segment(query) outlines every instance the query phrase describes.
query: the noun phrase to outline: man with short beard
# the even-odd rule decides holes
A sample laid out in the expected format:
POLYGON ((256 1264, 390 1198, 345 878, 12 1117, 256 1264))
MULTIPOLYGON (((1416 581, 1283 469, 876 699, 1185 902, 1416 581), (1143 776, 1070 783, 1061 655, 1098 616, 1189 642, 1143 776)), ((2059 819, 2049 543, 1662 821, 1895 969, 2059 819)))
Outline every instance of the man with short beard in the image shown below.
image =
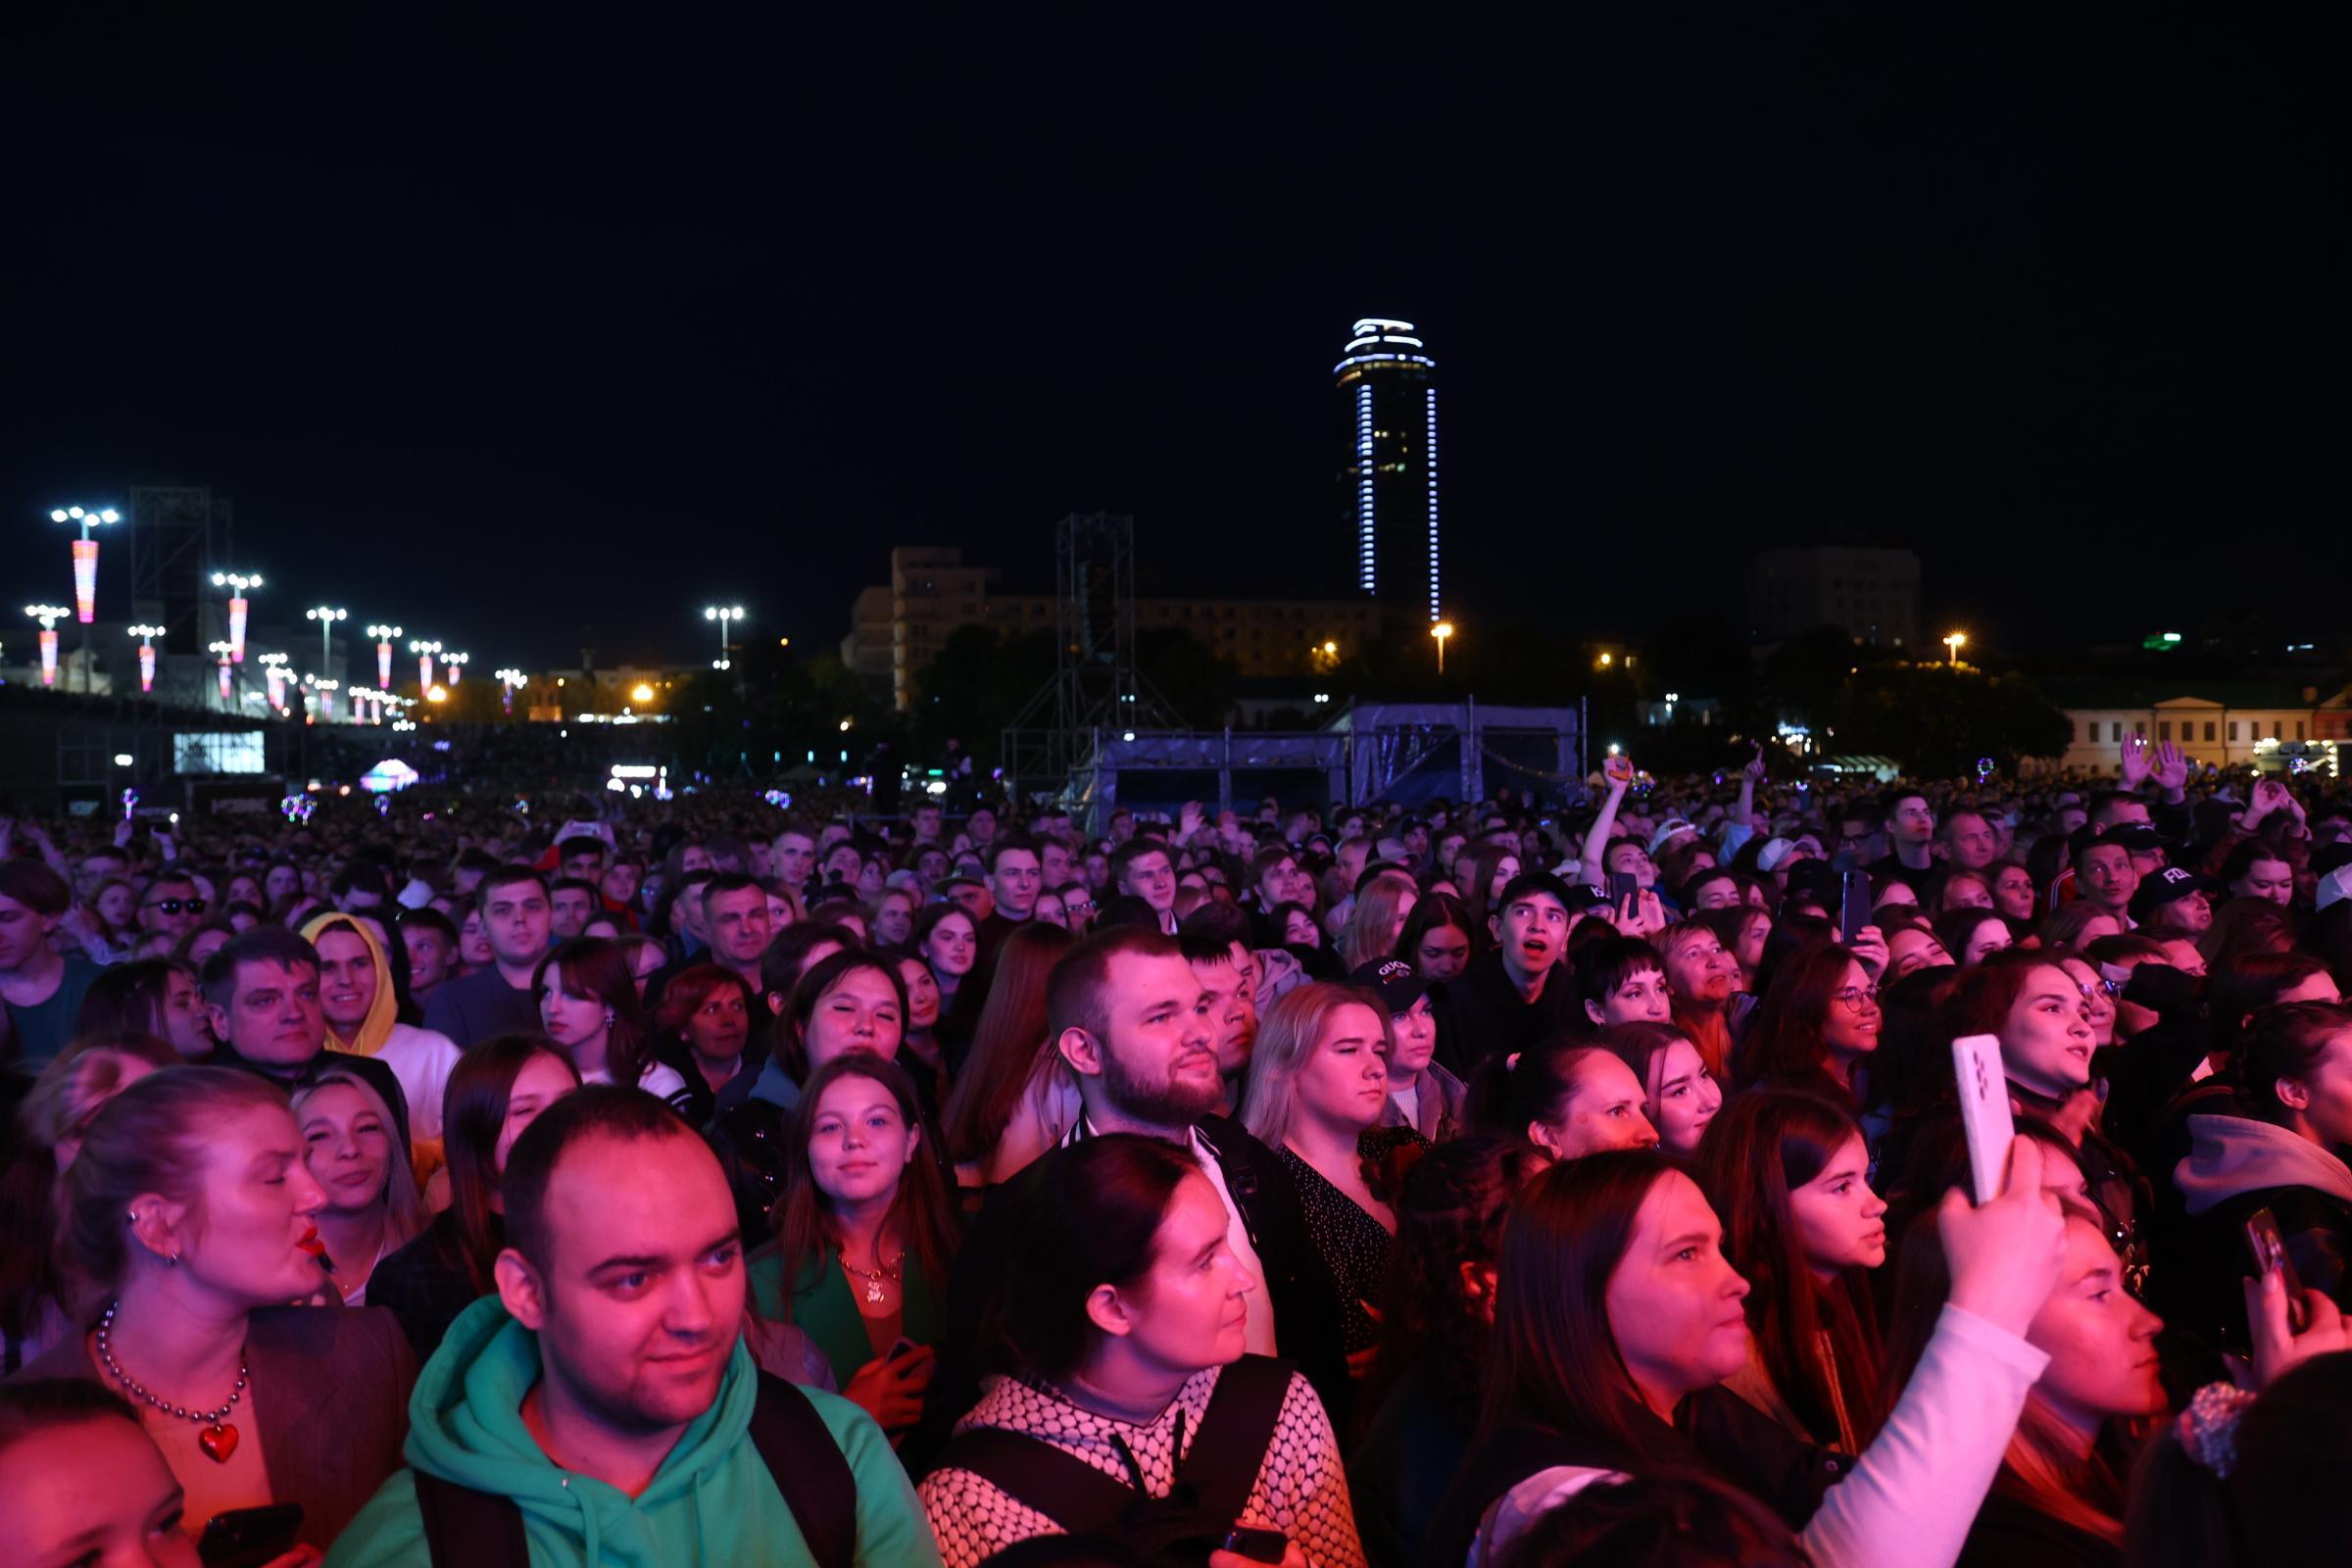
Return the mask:
MULTIPOLYGON (((1336 1290, 1309 1237, 1296 1192, 1272 1152, 1219 1110, 1224 1095, 1212 1019, 1201 988, 1176 940, 1137 927, 1109 928, 1074 946, 1055 964, 1048 980, 1048 1035, 1079 1086, 1082 1113, 1063 1145, 1111 1131, 1154 1137, 1189 1150, 1229 1211, 1229 1245, 1244 1266, 1266 1284, 1249 1299, 1248 1345, 1254 1353, 1280 1353, 1307 1376, 1328 1404, 1344 1408, 1348 1386, 1336 1290)), ((976 1400, 978 1368, 973 1329, 1009 1262, 1009 1217, 1057 1155, 1050 1152, 992 1193, 966 1234, 952 1276, 947 1321, 953 1325, 926 1400, 924 1425, 903 1450, 914 1466, 976 1400)))

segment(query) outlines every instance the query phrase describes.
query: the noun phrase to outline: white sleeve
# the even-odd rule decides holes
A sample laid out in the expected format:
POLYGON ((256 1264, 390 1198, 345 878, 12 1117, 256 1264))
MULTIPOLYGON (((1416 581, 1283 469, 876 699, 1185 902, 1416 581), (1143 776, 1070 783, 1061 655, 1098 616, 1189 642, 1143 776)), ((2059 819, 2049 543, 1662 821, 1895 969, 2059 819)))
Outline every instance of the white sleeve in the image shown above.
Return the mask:
POLYGON ((1951 1568, 1960 1553, 2017 1425, 2026 1396, 2049 1359, 2024 1340, 1948 1303, 1884 1430, 1859 1457, 1851 1473, 1830 1489, 1799 1539, 1818 1568, 1951 1568))

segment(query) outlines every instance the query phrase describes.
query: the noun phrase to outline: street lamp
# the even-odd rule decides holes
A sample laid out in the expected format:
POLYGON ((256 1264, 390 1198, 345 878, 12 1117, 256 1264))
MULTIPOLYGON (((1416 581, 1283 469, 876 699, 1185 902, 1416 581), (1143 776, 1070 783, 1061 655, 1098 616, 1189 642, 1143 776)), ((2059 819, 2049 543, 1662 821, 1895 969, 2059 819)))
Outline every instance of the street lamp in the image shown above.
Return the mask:
POLYGON ((514 692, 525 684, 527 678, 519 668, 501 668, 493 673, 501 685, 503 710, 509 717, 512 713, 512 700, 514 692))
POLYGON ((348 618, 349 612, 344 609, 325 607, 317 607, 306 612, 306 617, 319 623, 322 637, 322 655, 321 677, 332 671, 332 627, 335 622, 348 618))
POLYGON ((461 682, 463 666, 470 662, 470 654, 464 652, 451 652, 443 656, 442 662, 447 671, 447 684, 453 688, 461 682))
POLYGON ((151 693, 156 667, 156 652, 151 642, 152 637, 166 634, 166 628, 158 625, 133 624, 127 627, 127 634, 140 638, 138 653, 141 688, 142 694, 151 693))
POLYGON ((36 604, 24 607, 24 613, 40 622, 39 647, 43 685, 47 687, 55 684, 58 650, 56 622, 74 612, 63 607, 36 604))
MULTIPOLYGON (((111 508, 91 511, 75 506, 51 511, 52 520, 76 526, 80 534, 71 544, 76 620, 85 627, 93 622, 98 551, 98 543, 90 535, 91 526, 116 523, 121 520, 119 514, 111 508)), ((94 671, 89 660, 86 630, 83 637, 85 690, 93 689, 94 671)))
POLYGON ((379 686, 388 690, 392 685, 391 664, 394 650, 392 641, 403 635, 403 627, 391 624, 371 624, 366 627, 367 634, 376 640, 376 647, 379 686))
POLYGON ((268 704, 271 710, 282 713, 285 708, 284 687, 290 656, 280 652, 259 655, 258 662, 263 665, 267 682, 268 704))
POLYGON ((224 707, 230 703, 232 695, 232 678, 231 646, 227 641, 216 641, 208 645, 208 651, 219 656, 219 692, 221 703, 224 707))
POLYGON ((412 640, 409 645, 412 652, 419 655, 420 694, 429 691, 433 684, 433 657, 441 652, 443 646, 439 641, 412 640))
POLYGON ((249 574, 215 572, 212 579, 215 585, 228 587, 231 591, 228 601, 228 639, 232 652, 232 662, 240 663, 244 661, 249 610, 247 590, 263 585, 264 579, 259 573, 249 574))
POLYGON ((707 607, 704 612, 706 619, 715 621, 719 625, 721 640, 721 659, 712 666, 723 671, 731 668, 730 623, 744 620, 746 612, 741 606, 728 608, 707 607))
POLYGON ((1955 631, 1945 636, 1941 640, 1948 650, 1947 662, 1956 666, 1958 651, 1968 640, 1965 633, 1955 631))
POLYGON ((1430 633, 1437 643, 1438 653, 1438 672, 1442 677, 1446 643, 1454 633, 1454 629, 1449 621, 1440 620, 1431 626, 1430 633))

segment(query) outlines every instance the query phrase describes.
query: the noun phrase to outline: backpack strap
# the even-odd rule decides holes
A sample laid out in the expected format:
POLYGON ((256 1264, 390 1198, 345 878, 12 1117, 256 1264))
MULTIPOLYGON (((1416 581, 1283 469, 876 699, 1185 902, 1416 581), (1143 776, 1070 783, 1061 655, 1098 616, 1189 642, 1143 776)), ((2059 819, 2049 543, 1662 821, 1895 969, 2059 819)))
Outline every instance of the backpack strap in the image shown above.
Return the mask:
POLYGON ((858 1546, 857 1481, 837 1443, 815 1406, 799 1388, 780 1378, 760 1372, 748 1433, 808 1545, 817 1568, 854 1568, 858 1546))
POLYGON ((510 1497, 480 1492, 412 1468, 411 1473, 431 1568, 529 1568, 529 1549, 521 1512, 510 1497))
POLYGON ((1140 1494, 1128 1485, 1043 1440, 1005 1429, 981 1427, 955 1434, 939 1454, 932 1469, 961 1468, 979 1476, 1021 1504, 1049 1518, 1070 1535, 1089 1535, 1117 1530, 1140 1494))
POLYGON ((1295 1371, 1287 1361, 1250 1354, 1227 1366, 1221 1374, 1177 1476, 1196 1491, 1201 1515, 1228 1526, 1239 1517, 1269 1450, 1295 1371))

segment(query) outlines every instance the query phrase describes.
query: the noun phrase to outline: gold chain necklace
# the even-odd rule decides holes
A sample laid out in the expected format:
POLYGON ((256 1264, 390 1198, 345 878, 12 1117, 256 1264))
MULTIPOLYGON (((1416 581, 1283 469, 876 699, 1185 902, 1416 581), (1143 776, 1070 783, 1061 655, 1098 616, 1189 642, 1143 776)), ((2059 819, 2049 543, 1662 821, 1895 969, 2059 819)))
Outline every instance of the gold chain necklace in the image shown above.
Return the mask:
POLYGON ((841 1255, 841 1263, 845 1271, 865 1281, 864 1298, 869 1304, 880 1304, 885 1299, 884 1281, 895 1283, 900 1279, 900 1265, 904 1264, 905 1254, 903 1250, 899 1259, 891 1264, 884 1264, 872 1270, 861 1269, 851 1263, 845 1250, 841 1255))

